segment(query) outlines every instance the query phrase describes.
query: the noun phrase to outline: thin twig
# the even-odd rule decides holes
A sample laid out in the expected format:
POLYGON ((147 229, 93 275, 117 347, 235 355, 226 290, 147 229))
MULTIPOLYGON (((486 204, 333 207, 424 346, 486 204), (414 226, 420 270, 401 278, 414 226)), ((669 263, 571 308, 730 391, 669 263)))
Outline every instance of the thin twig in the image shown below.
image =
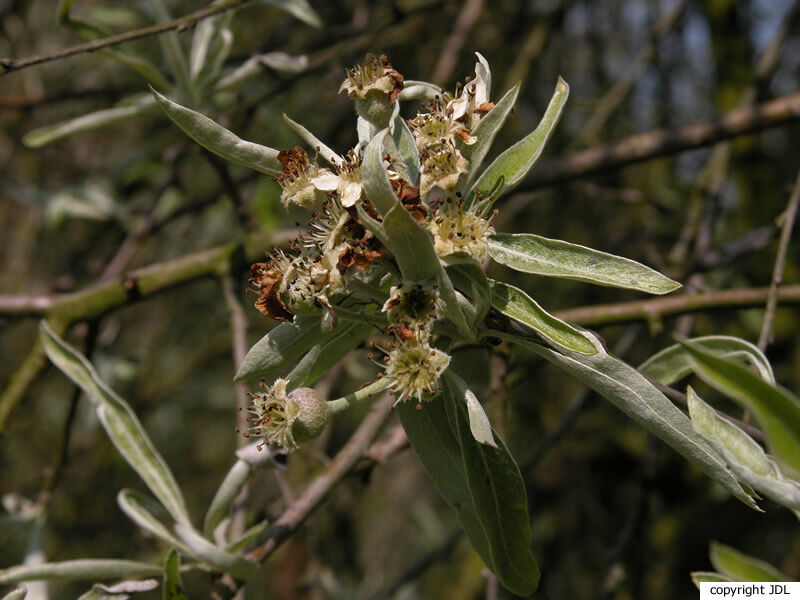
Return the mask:
POLYGON ((515 191, 523 192, 599 173, 606 173, 636 163, 714 144, 720 141, 784 125, 800 119, 800 92, 769 101, 750 108, 735 109, 716 119, 696 123, 670 130, 659 129, 628 137, 616 143, 592 148, 546 161, 536 169, 534 176, 522 183, 515 191))
MULTIPOLYGON (((258 562, 264 562, 286 539, 291 536, 328 495, 335 485, 341 481, 364 455, 373 439, 390 415, 393 398, 387 394, 371 406, 370 411, 348 441, 325 468, 305 489, 298 499, 292 503, 265 533, 253 545, 247 555, 248 559, 258 562)), ((225 599, 233 598, 242 583, 224 575, 215 585, 214 598, 225 599)))
POLYGON ((444 85, 449 81, 458 61, 458 57, 469 33, 477 21, 483 8, 485 0, 467 0, 464 5, 454 25, 452 32, 445 42, 438 61, 430 78, 433 83, 444 85))
POLYGON ((800 201, 800 173, 799 173, 786 210, 782 217, 782 230, 772 276, 765 313, 758 341, 758 348, 764 352, 770 340, 773 322, 778 301, 779 287, 782 282, 788 248, 800 201))
MULTIPOLYGON (((559 318, 575 323, 587 326, 595 326, 607 324, 616 324, 642 320, 651 322, 675 315, 716 310, 750 308, 760 306, 767 300, 770 288, 765 287, 715 291, 694 295, 675 296, 638 301, 596 305, 563 310, 555 313, 559 318)), ((778 294, 779 301, 788 304, 800 304, 800 284, 780 287, 778 294)))
POLYGON ((200 21, 236 7, 243 4, 245 0, 223 0, 223 1, 176 19, 77 45, 46 54, 17 59, 11 58, 0 58, 0 76, 35 65, 66 58, 77 54, 95 51, 134 40, 155 35, 174 30, 182 31, 190 28, 200 21))
POLYGON ((658 42, 669 32, 680 19, 685 12, 688 0, 679 0, 672 9, 653 26, 647 43, 629 65, 625 72, 599 100, 581 132, 575 140, 574 146, 586 145, 586 142, 594 142, 608 119, 621 102, 626 98, 655 56, 658 42))
POLYGON ((373 600, 387 600, 393 597, 395 593, 409 583, 417 579, 436 563, 447 559, 452 553, 463 533, 463 530, 459 529, 452 532, 438 545, 428 552, 424 554, 407 569, 398 576, 383 590, 373 596, 373 600))

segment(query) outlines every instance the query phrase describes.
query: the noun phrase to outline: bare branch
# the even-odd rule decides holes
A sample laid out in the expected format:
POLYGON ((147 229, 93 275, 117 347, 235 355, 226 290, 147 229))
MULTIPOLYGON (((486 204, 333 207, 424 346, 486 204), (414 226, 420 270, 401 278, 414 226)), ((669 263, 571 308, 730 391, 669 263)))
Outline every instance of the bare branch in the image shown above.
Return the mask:
POLYGON ((800 173, 799 173, 786 210, 782 217, 782 230, 770 286, 764 318, 758 341, 758 347, 764 352, 770 340, 772 327, 778 300, 779 288, 782 281, 788 248, 794 223, 796 219, 800 197, 800 173))
MULTIPOLYGON (((643 320, 650 323, 657 322, 665 317, 688 313, 709 311, 723 309, 736 309, 757 307, 762 305, 767 299, 770 289, 765 287, 715 291, 693 295, 672 296, 647 300, 581 307, 559 311, 555 313, 559 318, 578 324, 589 326, 622 323, 643 320)), ((800 284, 780 288, 778 294, 779 301, 786 304, 800 304, 800 284)))
POLYGON ((720 141, 780 126, 800 119, 800 92, 748 108, 736 109, 716 119, 692 124, 671 130, 656 130, 631 136, 614 144, 599 146, 546 161, 536 170, 538 174, 519 186, 516 191, 524 192, 594 174, 612 171, 631 164, 714 144, 720 141))
POLYGON ((223 0, 223 1, 176 19, 88 42, 46 54, 17 59, 11 58, 0 58, 0 76, 35 65, 65 58, 82 53, 91 52, 130 41, 159 34, 173 30, 183 31, 190 28, 200 21, 231 9, 243 4, 245 0, 223 0))

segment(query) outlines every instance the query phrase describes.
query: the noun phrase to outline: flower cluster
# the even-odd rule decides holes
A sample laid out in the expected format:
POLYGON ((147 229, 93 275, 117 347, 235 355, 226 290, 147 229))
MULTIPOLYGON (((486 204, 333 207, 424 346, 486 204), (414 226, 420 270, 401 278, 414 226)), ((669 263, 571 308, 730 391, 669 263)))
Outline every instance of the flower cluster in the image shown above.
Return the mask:
MULTIPOLYGON (((447 349, 451 339, 438 328, 447 313, 439 279, 409 280, 393 252, 398 248, 397 233, 389 229, 385 206, 371 202, 364 180, 365 144, 360 144, 341 159, 331 158, 323 168, 300 147, 278 153, 284 171, 276 178, 282 189, 281 201, 288 207, 291 203, 313 212, 308 231, 293 243, 291 254, 275 249, 264 262, 253 264, 251 282, 259 292, 255 307, 266 316, 291 322, 296 315, 321 314, 330 327, 337 325, 339 313, 349 319, 369 313, 390 341, 384 360, 384 376, 400 402, 409 398, 420 402, 432 399, 440 392, 439 379, 451 362, 447 349)), ((402 126, 414 151, 412 162, 390 142, 380 154, 385 177, 398 204, 414 219, 441 273, 448 262, 483 261, 487 256, 488 236, 494 232, 490 221, 480 210, 465 202, 463 194, 470 176, 469 148, 479 141, 474 132, 482 117, 494 107, 489 100, 490 80, 488 65, 480 55, 475 76, 452 94, 442 91, 420 104, 420 113, 402 124, 395 106, 404 88, 404 79, 385 57, 368 56, 365 64, 349 70, 340 89, 354 99, 359 118, 375 130, 383 124, 393 130, 402 126)), ((252 425, 282 447, 292 447, 293 439, 285 433, 290 411, 286 407, 286 383, 280 379, 265 393, 254 395, 252 425)))

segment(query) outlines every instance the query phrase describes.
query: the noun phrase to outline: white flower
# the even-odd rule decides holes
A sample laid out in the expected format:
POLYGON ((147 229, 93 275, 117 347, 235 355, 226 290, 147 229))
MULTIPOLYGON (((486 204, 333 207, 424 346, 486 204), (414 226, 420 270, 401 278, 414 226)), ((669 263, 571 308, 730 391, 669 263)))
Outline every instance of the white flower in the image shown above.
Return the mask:
POLYGON ((386 95, 392 105, 403 88, 403 77, 394 69, 386 56, 376 57, 371 54, 367 54, 364 64, 347 70, 346 78, 340 87, 339 92, 345 91, 350 97, 365 100, 370 92, 375 92, 386 95))
POLYGON ((326 169, 321 169, 315 160, 310 160, 305 150, 298 146, 290 150, 283 150, 277 155, 283 166, 283 172, 276 178, 282 189, 280 200, 287 209, 290 203, 315 211, 325 200, 325 194, 314 186, 312 180, 320 176, 324 177, 326 173, 331 173, 326 169))
POLYGON ((480 119, 480 114, 493 106, 490 101, 491 79, 490 67, 485 59, 481 54, 476 52, 478 59, 475 69, 475 78, 464 85, 461 93, 448 104, 448 109, 452 110, 452 119, 463 121, 469 129, 474 129, 480 119))
POLYGON ((328 192, 336 192, 341 205, 346 208, 354 206, 362 196, 363 190, 363 184, 361 172, 361 159, 356 157, 354 153, 350 152, 342 163, 336 166, 337 174, 327 171, 312 179, 312 183, 317 190, 328 192))

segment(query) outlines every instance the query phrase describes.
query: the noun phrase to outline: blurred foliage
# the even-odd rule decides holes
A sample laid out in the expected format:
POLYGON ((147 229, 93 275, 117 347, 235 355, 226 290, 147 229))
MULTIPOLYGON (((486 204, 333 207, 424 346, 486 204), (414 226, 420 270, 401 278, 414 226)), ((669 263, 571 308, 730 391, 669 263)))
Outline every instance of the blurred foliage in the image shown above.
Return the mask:
MULTIPOLYGON (((502 149, 534 128, 561 74, 573 93, 546 154, 548 158, 632 134, 704 120, 736 107, 751 87, 758 101, 797 92, 800 34, 792 0, 691 0, 673 27, 653 40, 650 30, 678 0, 496 0, 488 4, 447 0, 311 1, 325 25, 317 30, 262 2, 248 4, 233 13, 230 70, 256 53, 308 54, 310 68, 295 75, 268 69, 240 89, 216 118, 245 139, 284 149, 299 142, 280 116, 284 111, 340 152, 355 145, 352 104, 336 92, 346 69, 369 52, 388 54, 398 72, 427 81, 456 36, 455 61, 442 84, 449 89, 472 70, 475 49, 492 64, 494 100, 521 78, 523 84, 516 110, 494 147, 502 149), (594 140, 580 135, 603 95, 624 75, 639 52, 652 42, 654 53, 594 140), (789 30, 769 77, 755 81, 757 59, 785 22, 789 30), (459 16, 467 5, 483 5, 477 22, 458 40, 459 16)), ((48 294, 85 288, 110 268, 117 274, 241 238, 248 229, 273 236, 307 217, 279 211, 279 188, 264 175, 231 166, 229 183, 200 148, 167 121, 148 118, 72 137, 35 151, 19 142, 32 129, 113 105, 125 95, 147 91, 142 78, 101 54, 84 54, 5 75, 0 96, 0 293, 48 294)), ((791 513, 765 501, 766 514, 755 513, 720 492, 707 478, 604 402, 589 395, 572 427, 538 462, 524 469, 531 507, 534 549, 543 574, 539 598, 674 598, 695 595, 688 572, 708 567, 707 543, 714 538, 771 563, 800 579, 800 540, 791 513)), ((510 195, 498 205, 497 231, 531 231, 639 260, 704 290, 767 286, 777 244, 755 246, 736 260, 707 272, 697 267, 700 257, 774 221, 784 209, 798 167, 793 144, 800 126, 793 124, 734 140, 713 192, 699 185, 712 150, 701 149, 552 187, 510 195), (702 198, 700 232, 708 238, 676 262, 674 248, 696 197, 702 198)), ((131 403, 184 489, 193 518, 198 519, 233 460, 237 398, 227 308, 218 282, 205 280, 181 286, 72 329, 68 339, 79 347, 88 343, 100 375, 131 403)), ((343 482, 297 534, 267 563, 262 580, 248 587, 247 598, 374 598, 429 552, 443 548, 436 562, 392 596, 398 598, 480 598, 486 593, 480 561, 463 538, 451 543, 456 521, 407 450, 343 482)), ((49 490, 45 547, 49 560, 96 556, 142 559, 164 556, 167 549, 137 532, 116 506, 116 490, 141 484, 110 444, 85 400, 77 401, 75 419, 68 419, 74 391, 61 374, 48 367, 13 413, 0 440, 0 492, 34 499, 49 490), (56 465, 67 422, 70 430, 66 464, 56 465), (52 491, 47 488, 55 468, 60 475, 52 491)), ((494 421, 523 466, 537 444, 558 426, 580 388, 576 382, 529 356, 509 355, 505 374, 486 369, 499 349, 465 349, 455 358, 469 369, 494 421)), ((634 366, 669 343, 676 328, 685 335, 725 334, 757 339, 763 310, 714 312, 667 320, 657 333, 639 325, 606 327, 599 331, 612 349, 621 338, 634 335, 623 357, 634 366)), ((81 41, 66 28, 55 26, 54 2, 0 0, 0 56, 19 57, 56 50, 81 41)), ((349 436, 359 415, 347 413, 309 450, 291 456, 280 485, 271 471, 254 479, 249 502, 251 517, 280 515, 289 486, 295 495, 349 436)), ((508 271, 501 278, 534 294, 548 310, 633 299, 633 293, 563 281, 542 281, 508 271)), ((800 313, 779 307, 768 353, 780 384, 800 390, 800 313)), ((76 1, 72 11, 119 32, 152 23, 147 2, 76 1)), ((0 385, 4 386, 28 353, 36 335, 35 321, 0 315, 0 385)), ((362 379, 366 352, 360 351, 323 381, 334 398, 362 379)), ((274 325, 251 308, 244 260, 234 275, 239 298, 246 306, 251 344, 274 325)), ((24 546, 12 527, 0 530, 0 566, 18 563, 24 546)), ((118 48, 160 61, 158 39, 146 38, 118 48)), ((790 247, 784 282, 799 280, 797 243, 790 247)), ((191 597, 205 597, 208 581, 197 575, 184 581, 191 597)), ((205 3, 179 0, 167 3, 173 16, 187 14, 205 3)), ((53 584, 54 598, 76 597, 84 588, 53 584)), ((718 399, 699 384, 703 398, 718 399)))

